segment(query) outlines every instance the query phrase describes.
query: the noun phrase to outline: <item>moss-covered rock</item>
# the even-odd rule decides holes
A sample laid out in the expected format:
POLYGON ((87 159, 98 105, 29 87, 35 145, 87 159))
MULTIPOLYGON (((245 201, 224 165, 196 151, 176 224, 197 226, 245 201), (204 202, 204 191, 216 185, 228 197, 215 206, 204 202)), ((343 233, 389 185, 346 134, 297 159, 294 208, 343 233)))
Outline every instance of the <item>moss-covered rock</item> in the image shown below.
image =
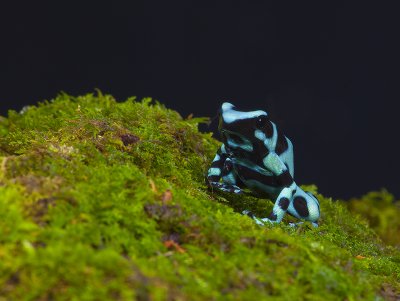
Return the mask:
MULTIPOLYGON (((204 118, 182 119, 179 114, 147 99, 138 102, 133 98, 118 104, 111 96, 99 94, 74 97, 64 94, 49 102, 26 108, 20 113, 11 111, 8 117, 0 120, 0 296, 5 300, 255 300, 262 299, 297 300, 300 296, 308 300, 372 300, 400 298, 400 252, 398 248, 383 243, 379 236, 362 216, 351 213, 346 205, 318 194, 322 215, 319 229, 306 223, 298 228, 287 227, 288 217, 279 225, 260 227, 249 218, 237 213, 246 208, 265 216, 272 207, 271 201, 251 197, 211 193, 205 188, 203 176, 219 144, 208 134, 198 132, 198 123, 205 122, 204 118)), ((303 188, 316 192, 315 185, 303 188)))

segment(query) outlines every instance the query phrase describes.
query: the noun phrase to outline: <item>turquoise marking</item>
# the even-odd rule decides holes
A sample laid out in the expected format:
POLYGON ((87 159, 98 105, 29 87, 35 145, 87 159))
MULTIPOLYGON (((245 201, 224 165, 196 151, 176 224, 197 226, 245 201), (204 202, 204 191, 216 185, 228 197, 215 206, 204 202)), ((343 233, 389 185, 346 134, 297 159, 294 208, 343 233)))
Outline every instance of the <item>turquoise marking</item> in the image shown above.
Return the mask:
POLYGON ((278 155, 274 152, 269 154, 263 159, 263 161, 264 165, 276 175, 280 175, 281 174, 288 169, 286 167, 278 155))
POLYGON ((261 174, 268 176, 273 176, 273 173, 270 171, 260 166, 255 164, 249 160, 246 159, 232 158, 232 163, 233 161, 234 165, 241 165, 253 170, 254 170, 261 174))
POLYGON ((250 142, 248 143, 239 144, 233 141, 232 139, 228 138, 227 141, 227 143, 230 147, 235 148, 240 148, 248 152, 252 152, 253 151, 253 147, 251 143, 250 142))
POLYGON ((228 153, 226 151, 225 144, 222 144, 221 148, 221 152, 224 154, 228 153))
POLYGON ((294 176, 294 165, 293 150, 293 146, 291 141, 286 137, 285 137, 288 144, 288 149, 280 155, 281 160, 288 165, 289 172, 293 178, 294 176))
POLYGON ((217 154, 216 154, 213 160, 213 162, 218 161, 220 160, 220 156, 217 154))
POLYGON ((221 172, 220 168, 209 168, 208 172, 208 176, 218 176, 222 173, 221 172))
POLYGON ((246 112, 237 111, 232 108, 235 107, 231 104, 226 102, 222 105, 222 116, 225 123, 231 123, 235 121, 246 119, 253 118, 263 115, 267 116, 267 112, 260 110, 256 111, 246 112))
POLYGON ((223 177, 223 182, 233 185, 237 184, 236 183, 236 179, 233 173, 232 172, 228 174, 223 177))

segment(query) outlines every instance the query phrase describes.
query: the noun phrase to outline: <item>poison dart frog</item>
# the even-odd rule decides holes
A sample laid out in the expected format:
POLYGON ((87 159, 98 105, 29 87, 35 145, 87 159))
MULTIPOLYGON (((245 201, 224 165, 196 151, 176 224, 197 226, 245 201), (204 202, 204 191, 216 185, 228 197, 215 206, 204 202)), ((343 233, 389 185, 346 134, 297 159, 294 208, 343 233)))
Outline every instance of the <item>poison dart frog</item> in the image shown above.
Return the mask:
POLYGON ((257 196, 271 198, 275 201, 271 214, 265 218, 258 218, 252 215, 246 210, 242 212, 249 215, 259 224, 281 222, 286 212, 299 219, 312 222, 313 226, 317 227, 320 214, 319 202, 314 195, 301 189, 294 181, 293 144, 269 118, 268 114, 264 111, 260 110, 245 112, 237 110, 233 103, 223 102, 219 114, 219 124, 218 129, 221 135, 223 142, 216 154, 206 176, 206 184, 212 189, 238 194, 242 193, 243 189, 247 189, 257 196))

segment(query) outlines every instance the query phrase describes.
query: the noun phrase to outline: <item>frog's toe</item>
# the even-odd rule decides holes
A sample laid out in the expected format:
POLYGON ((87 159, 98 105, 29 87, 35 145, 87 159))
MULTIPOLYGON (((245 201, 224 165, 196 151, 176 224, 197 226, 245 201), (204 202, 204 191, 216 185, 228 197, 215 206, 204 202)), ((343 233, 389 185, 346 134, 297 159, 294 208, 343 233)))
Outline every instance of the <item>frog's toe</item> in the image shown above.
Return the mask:
POLYGON ((231 185, 223 183, 217 182, 211 182, 209 183, 212 188, 215 188, 221 191, 226 192, 238 194, 241 194, 243 191, 239 187, 235 185, 231 185))
POLYGON ((242 213, 244 215, 246 215, 252 218, 254 218, 254 214, 249 210, 243 210, 242 213))
POLYGON ((249 210, 243 210, 242 213, 244 215, 246 215, 253 219, 256 223, 257 224, 263 226, 268 223, 274 223, 273 221, 267 218, 258 218, 249 210))
POLYGON ((243 192, 238 186, 234 185, 229 185, 223 184, 218 188, 222 191, 231 193, 240 194, 243 192))
MULTIPOLYGON (((296 223, 289 223, 289 226, 292 227, 296 227, 304 223, 305 222, 298 222, 296 223)), ((314 222, 310 223, 312 224, 312 226, 316 228, 317 226, 318 228, 318 223, 314 222)))
POLYGON ((259 218, 253 217, 253 218, 256 223, 257 224, 261 226, 264 226, 265 224, 264 220, 259 218))
POLYGON ((242 194, 243 192, 243 190, 237 186, 235 185, 231 185, 230 189, 232 190, 230 191, 236 194, 242 194))
POLYGON ((273 224, 278 222, 274 221, 273 221, 268 218, 259 218, 253 217, 253 218, 257 224, 264 226, 264 225, 269 224, 273 224))
POLYGON ((236 194, 241 194, 244 192, 240 189, 236 188, 230 188, 228 192, 236 194))

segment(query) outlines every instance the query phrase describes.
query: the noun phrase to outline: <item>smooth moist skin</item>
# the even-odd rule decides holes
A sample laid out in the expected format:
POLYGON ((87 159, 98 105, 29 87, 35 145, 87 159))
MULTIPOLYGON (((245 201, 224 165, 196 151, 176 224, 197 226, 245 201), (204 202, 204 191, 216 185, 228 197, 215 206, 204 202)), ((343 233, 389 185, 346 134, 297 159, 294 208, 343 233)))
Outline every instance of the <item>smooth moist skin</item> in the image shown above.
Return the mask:
POLYGON ((216 155, 207 173, 206 182, 209 187, 237 194, 242 193, 242 189, 246 188, 259 195, 275 199, 275 203, 271 214, 266 218, 253 217, 257 223, 262 224, 269 222, 274 223, 280 223, 286 212, 295 217, 307 221, 311 221, 314 226, 318 226, 317 222, 320 215, 319 203, 316 197, 310 193, 302 190, 294 181, 293 145, 289 139, 281 133, 275 124, 269 120, 268 114, 261 110, 246 112, 239 111, 230 103, 224 102, 221 107, 219 119, 219 129, 223 142, 216 155))

